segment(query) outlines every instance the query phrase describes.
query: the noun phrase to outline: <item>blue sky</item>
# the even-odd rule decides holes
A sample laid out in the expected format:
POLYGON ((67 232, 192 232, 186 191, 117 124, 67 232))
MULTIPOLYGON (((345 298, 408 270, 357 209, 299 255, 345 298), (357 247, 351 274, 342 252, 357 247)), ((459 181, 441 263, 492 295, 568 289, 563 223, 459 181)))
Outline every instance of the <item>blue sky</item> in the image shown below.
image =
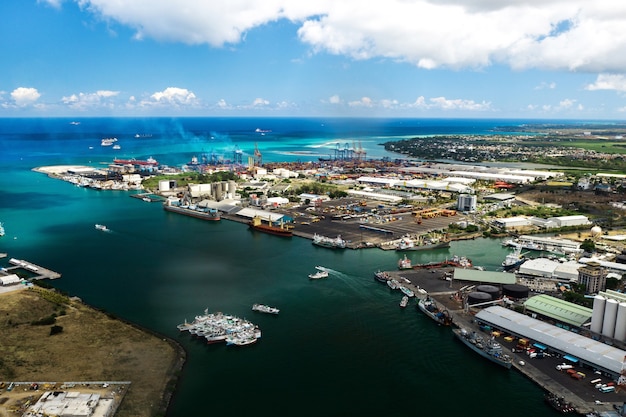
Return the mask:
POLYGON ((623 119, 626 114, 626 1, 610 0, 322 0, 3 0, 0 5, 3 23, 0 27, 0 117, 40 116, 315 116, 623 119))

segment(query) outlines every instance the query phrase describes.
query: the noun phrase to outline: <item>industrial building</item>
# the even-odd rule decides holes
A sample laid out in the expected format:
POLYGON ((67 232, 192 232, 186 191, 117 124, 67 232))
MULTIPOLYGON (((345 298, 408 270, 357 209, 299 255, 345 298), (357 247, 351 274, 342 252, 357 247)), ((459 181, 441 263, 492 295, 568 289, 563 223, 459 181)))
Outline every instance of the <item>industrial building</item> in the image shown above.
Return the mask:
POLYGON ((554 322, 557 327, 562 327, 568 330, 572 330, 577 332, 590 322, 594 310, 547 295, 542 294, 531 297, 524 302, 524 311, 531 314, 535 318, 538 316, 544 319, 554 322))
POLYGON ((476 211, 477 207, 477 199, 476 195, 466 194, 459 194, 457 201, 457 210, 464 212, 468 212, 472 213, 476 211))
POLYGON ((537 346, 550 353, 561 355, 564 360, 601 372, 607 376, 617 379, 621 372, 626 351, 617 348, 581 335, 566 329, 499 306, 492 306, 478 312, 474 317, 480 325, 487 325, 517 337, 529 339, 537 346))
POLYGON ((530 220, 528 218, 521 216, 514 217, 504 218, 500 218, 493 220, 494 226, 507 230, 515 229, 519 228, 523 228, 531 226, 530 220))
POLYGON ((528 278, 537 278, 550 279, 558 281, 578 282, 579 276, 578 269, 584 265, 574 261, 562 262, 554 261, 547 258, 537 258, 535 259, 529 259, 520 266, 517 272, 517 275, 528 278))

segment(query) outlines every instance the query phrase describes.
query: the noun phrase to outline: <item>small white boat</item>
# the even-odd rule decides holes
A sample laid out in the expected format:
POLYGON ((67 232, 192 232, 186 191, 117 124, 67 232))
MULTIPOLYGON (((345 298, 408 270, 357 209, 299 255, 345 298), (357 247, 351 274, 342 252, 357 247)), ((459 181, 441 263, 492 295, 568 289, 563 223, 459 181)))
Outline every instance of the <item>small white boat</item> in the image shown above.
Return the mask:
POLYGON ((4 236, 5 234, 5 230, 2 222, 0 222, 0 236, 4 236))
POLYGON ((99 224, 95 224, 95 229, 102 231, 109 231, 109 230, 105 225, 99 224))
POLYGON ((277 314, 281 311, 277 308, 268 306, 269 305, 259 304, 254 304, 253 303, 252 310, 264 313, 273 314, 277 314))
POLYGON ((327 271, 325 271, 319 270, 319 271, 313 274, 310 274, 308 275, 309 279, 318 279, 327 278, 329 275, 327 271))
POLYGON ((401 300, 400 305, 401 308, 405 308, 408 304, 409 298, 407 295, 404 295, 401 300))

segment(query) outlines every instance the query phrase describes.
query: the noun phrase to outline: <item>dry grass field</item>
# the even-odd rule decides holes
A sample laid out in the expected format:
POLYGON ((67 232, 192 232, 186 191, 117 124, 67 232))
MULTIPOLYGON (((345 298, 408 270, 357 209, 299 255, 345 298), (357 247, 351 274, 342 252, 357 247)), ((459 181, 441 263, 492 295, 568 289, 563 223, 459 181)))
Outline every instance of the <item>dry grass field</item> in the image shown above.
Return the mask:
MULTIPOLYGON (((164 415, 178 373, 184 361, 184 352, 174 343, 107 315, 76 300, 70 300, 53 292, 36 288, 26 289, 0 294, 0 381, 50 381, 54 382, 77 381, 131 381, 130 386, 115 417, 148 417, 164 415), (55 324, 32 324, 38 321, 43 321, 52 315, 56 315, 55 324), (62 326, 62 332, 51 335, 52 326, 62 326)), ((13 415, 5 411, 11 406, 10 396, 15 394, 3 390, 0 394, 0 415, 13 415)))

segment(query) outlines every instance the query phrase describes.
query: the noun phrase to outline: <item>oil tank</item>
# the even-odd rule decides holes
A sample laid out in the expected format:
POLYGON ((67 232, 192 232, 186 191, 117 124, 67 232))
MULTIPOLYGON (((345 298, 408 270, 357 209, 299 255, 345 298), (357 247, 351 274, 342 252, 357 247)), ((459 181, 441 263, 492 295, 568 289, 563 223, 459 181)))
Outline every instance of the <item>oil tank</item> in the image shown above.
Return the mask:
POLYGON ((467 297, 467 304, 470 306, 474 304, 482 303, 491 301, 492 299, 491 295, 485 292, 474 291, 470 293, 469 293, 467 297))
POLYGON ((526 286, 518 284, 508 284, 503 286, 503 295, 515 299, 519 299, 528 298, 529 292, 529 288, 526 286))
POLYGON ((491 297, 494 300, 499 298, 500 296, 500 291, 498 287, 491 285, 480 285, 476 287, 475 286, 474 291, 488 293, 491 297))
POLYGON ((590 329, 593 332, 599 334, 602 332, 602 328, 603 322, 606 299, 600 295, 596 295, 594 298, 592 315, 590 329))
POLYGON ((623 342, 626 340, 626 302, 622 302, 618 304, 617 316, 614 337, 617 340, 623 342))
POLYGON ((605 310, 602 329, 602 335, 612 338, 614 337, 616 322, 617 317, 618 301, 612 299, 608 299, 605 304, 605 310))

